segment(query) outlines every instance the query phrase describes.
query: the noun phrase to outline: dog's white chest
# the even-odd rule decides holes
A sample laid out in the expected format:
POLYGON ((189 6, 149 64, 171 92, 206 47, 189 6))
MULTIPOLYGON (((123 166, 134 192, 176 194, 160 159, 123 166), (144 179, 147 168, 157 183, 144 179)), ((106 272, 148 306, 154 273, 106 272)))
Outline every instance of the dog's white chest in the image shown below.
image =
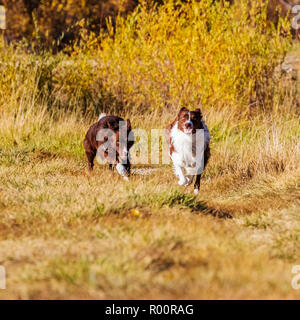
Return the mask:
POLYGON ((178 125, 176 124, 173 129, 172 128, 171 135, 172 143, 175 149, 172 155, 172 160, 176 162, 180 162, 182 165, 187 166, 194 166, 192 165, 196 162, 196 158, 192 154, 196 152, 193 150, 192 135, 188 135, 184 134, 181 130, 178 129, 178 125))
POLYGON ((178 124, 176 123, 172 129, 170 134, 174 150, 171 156, 174 165, 180 167, 185 168, 187 174, 195 174, 195 170, 198 173, 204 169, 200 169, 203 158, 205 141, 204 136, 202 131, 202 139, 200 134, 200 137, 193 142, 193 135, 188 135, 184 133, 178 129, 178 124))
POLYGON ((178 141, 174 140, 176 141, 174 144, 175 151, 173 152, 172 159, 179 164, 180 164, 185 167, 191 167, 195 166, 196 162, 196 159, 193 155, 193 147, 191 142, 189 141, 178 141))

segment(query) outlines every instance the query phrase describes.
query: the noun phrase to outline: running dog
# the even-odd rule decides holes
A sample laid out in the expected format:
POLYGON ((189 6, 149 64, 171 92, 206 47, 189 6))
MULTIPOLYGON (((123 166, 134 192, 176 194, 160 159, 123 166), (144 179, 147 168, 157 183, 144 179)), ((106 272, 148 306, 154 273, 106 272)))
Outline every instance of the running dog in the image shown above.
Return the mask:
POLYGON ((197 108, 194 112, 184 107, 180 109, 180 110, 176 118, 166 129, 166 134, 169 151, 169 155, 173 163, 174 173, 179 179, 178 184, 182 186, 192 183, 193 177, 196 176, 196 180, 194 186, 194 193, 199 194, 201 175, 205 168, 210 157, 210 146, 209 148, 210 136, 209 131, 203 119, 201 110, 197 108), (204 135, 198 134, 201 133, 200 129, 203 130, 204 135))
POLYGON ((111 169, 115 166, 119 174, 127 181, 130 174, 130 156, 129 151, 134 143, 134 138, 131 132, 131 123, 129 119, 125 121, 125 120, 117 116, 112 115, 108 116, 105 114, 101 114, 97 122, 90 127, 83 142, 88 161, 89 169, 93 171, 95 156, 100 157, 100 159, 108 162, 111 169), (130 135, 132 139, 128 139, 130 135))

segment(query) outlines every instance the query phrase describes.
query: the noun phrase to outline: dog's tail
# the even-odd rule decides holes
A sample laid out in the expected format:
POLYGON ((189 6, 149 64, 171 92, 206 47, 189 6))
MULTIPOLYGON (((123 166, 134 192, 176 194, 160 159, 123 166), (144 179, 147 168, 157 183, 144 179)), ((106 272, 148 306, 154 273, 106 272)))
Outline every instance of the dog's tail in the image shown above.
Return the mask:
POLYGON ((105 113, 101 113, 98 119, 98 121, 99 121, 107 115, 105 113))

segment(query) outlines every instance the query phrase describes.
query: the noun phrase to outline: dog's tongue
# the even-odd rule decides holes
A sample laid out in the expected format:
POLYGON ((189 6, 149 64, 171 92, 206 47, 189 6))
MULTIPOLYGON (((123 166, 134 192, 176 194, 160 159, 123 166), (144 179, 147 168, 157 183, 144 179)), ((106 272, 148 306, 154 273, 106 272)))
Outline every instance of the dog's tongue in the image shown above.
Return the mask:
POLYGON ((184 129, 184 133, 189 134, 191 134, 192 133, 192 129, 184 129))

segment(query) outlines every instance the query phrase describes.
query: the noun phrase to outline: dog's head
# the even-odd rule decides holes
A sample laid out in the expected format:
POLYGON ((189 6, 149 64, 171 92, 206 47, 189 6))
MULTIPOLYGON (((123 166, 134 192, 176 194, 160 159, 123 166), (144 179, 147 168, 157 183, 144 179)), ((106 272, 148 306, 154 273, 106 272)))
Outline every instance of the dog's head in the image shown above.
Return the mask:
POLYGON ((203 129, 202 118, 202 113, 200 109, 197 109, 193 111, 188 110, 188 109, 184 107, 180 109, 180 110, 177 117, 178 125, 178 129, 185 133, 186 134, 190 135, 195 133, 197 129, 203 129))
POLYGON ((98 143, 98 149, 101 145, 101 150, 105 159, 111 164, 115 164, 119 162, 124 164, 129 163, 129 150, 134 143, 134 137, 132 131, 131 124, 129 119, 126 121, 119 117, 113 116, 107 116, 100 120, 98 124, 97 130, 97 134, 96 139, 98 143))

